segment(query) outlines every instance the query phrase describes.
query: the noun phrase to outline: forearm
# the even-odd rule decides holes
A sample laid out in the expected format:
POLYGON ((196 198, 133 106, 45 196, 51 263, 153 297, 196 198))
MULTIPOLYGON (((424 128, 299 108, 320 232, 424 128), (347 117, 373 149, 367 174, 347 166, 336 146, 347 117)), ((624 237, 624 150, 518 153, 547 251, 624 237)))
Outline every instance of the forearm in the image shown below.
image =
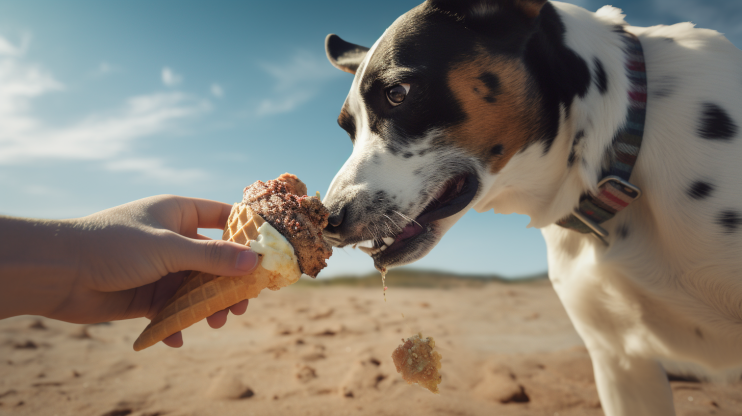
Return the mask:
POLYGON ((0 216, 0 283, 0 319, 23 314, 49 315, 61 304, 68 295, 78 270, 79 248, 73 220, 35 220, 0 216))

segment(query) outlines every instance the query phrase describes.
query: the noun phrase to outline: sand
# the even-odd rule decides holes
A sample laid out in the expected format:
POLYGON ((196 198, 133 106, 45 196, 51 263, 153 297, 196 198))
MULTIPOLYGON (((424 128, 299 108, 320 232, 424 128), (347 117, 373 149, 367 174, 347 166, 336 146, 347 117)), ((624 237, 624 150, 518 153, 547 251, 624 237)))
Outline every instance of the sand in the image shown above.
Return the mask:
MULTIPOLYGON (((387 303, 383 299, 381 287, 367 288, 311 285, 295 286, 276 292, 264 291, 241 317, 230 316, 226 327, 215 331, 202 322, 184 331, 185 347, 173 350, 160 344, 141 352, 134 352, 131 344, 148 321, 144 319, 83 326, 26 316, 0 321, 0 415, 71 415, 112 416, 241 415, 602 415, 588 355, 547 280, 517 284, 490 283, 473 287, 435 288, 399 288, 388 278, 387 303), (401 340, 418 332, 433 336, 443 359, 441 392, 437 396, 420 387, 406 384, 395 371, 390 355, 401 340)), ((691 382, 672 382, 678 415, 742 415, 742 384, 719 385, 691 382)))

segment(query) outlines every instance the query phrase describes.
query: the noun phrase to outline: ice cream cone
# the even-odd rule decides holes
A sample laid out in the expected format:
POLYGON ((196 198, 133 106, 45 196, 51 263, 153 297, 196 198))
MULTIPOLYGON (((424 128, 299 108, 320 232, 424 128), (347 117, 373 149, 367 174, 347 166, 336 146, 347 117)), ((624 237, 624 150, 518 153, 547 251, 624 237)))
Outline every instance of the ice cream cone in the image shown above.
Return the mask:
MULTIPOLYGON (((260 264, 250 275, 236 277, 218 276, 207 273, 194 271, 189 275, 166 305, 144 330, 134 344, 134 350, 139 351, 153 345, 171 335, 188 327, 218 311, 225 309, 243 300, 254 298, 265 288, 275 284, 276 272, 268 270, 260 264)), ((266 221, 244 204, 237 203, 233 207, 226 225, 222 239, 249 246, 251 241, 258 238, 258 228, 266 221)), ((279 287, 269 287, 275 290, 279 287)))

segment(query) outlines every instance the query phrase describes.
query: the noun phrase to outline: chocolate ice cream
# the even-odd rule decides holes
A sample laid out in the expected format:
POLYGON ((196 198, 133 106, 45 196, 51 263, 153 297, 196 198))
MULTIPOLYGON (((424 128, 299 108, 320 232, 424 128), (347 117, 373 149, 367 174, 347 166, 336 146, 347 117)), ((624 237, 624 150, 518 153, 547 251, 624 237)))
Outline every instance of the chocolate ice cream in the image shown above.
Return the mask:
POLYGON ((325 260, 329 258, 332 253, 332 248, 323 238, 322 231, 327 225, 329 213, 317 197, 310 197, 306 195, 307 189, 304 183, 294 175, 286 173, 274 180, 270 180, 266 182, 258 181, 245 188, 242 202, 268 222, 290 242, 294 249, 302 273, 315 277, 327 265, 325 260))

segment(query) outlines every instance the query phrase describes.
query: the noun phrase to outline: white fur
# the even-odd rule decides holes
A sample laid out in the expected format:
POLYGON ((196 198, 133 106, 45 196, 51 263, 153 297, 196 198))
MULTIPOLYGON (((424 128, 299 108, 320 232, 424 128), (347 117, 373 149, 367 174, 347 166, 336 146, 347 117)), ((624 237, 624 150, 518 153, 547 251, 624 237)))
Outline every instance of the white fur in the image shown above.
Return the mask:
MULTIPOLYGON (((646 61, 649 95, 645 136, 631 180, 643 190, 644 196, 603 226, 613 232, 619 224, 627 224, 630 233, 626 241, 616 241, 615 231, 607 248, 595 238, 551 225, 542 227, 547 242, 550 279, 574 324, 590 351, 602 404, 607 415, 674 415, 671 391, 663 368, 716 380, 739 379, 742 362, 742 257, 742 239, 738 232, 725 234, 716 217, 721 210, 742 210, 742 183, 738 178, 738 161, 742 159, 742 136, 728 142, 704 140, 697 133, 704 101, 720 105, 739 126, 742 116, 742 85, 738 76, 742 66, 742 53, 715 31, 697 29, 688 23, 647 28, 628 27, 642 42, 646 61), (687 193, 692 181, 706 180, 716 187, 711 197, 694 201, 687 193), (657 97, 654 93, 669 80, 674 83, 672 97, 657 97)), ((594 15, 572 5, 555 3, 566 25, 568 45, 589 62, 594 55, 603 61, 609 80, 608 98, 600 96, 595 89, 573 104, 571 121, 563 124, 556 144, 562 153, 551 151, 549 158, 563 160, 570 138, 580 127, 587 130, 581 157, 588 161, 587 169, 579 163, 565 172, 563 165, 547 163, 543 178, 531 178, 537 182, 559 177, 563 185, 551 197, 529 191, 518 193, 519 202, 495 198, 479 210, 516 205, 530 207, 516 211, 529 214, 537 227, 552 223, 571 211, 577 200, 560 198, 562 194, 572 195, 583 188, 594 189, 602 154, 626 112, 626 84, 620 47, 610 29, 621 15, 617 9, 603 8, 594 15)), ((513 166, 511 177, 528 170, 524 166, 513 166)))

